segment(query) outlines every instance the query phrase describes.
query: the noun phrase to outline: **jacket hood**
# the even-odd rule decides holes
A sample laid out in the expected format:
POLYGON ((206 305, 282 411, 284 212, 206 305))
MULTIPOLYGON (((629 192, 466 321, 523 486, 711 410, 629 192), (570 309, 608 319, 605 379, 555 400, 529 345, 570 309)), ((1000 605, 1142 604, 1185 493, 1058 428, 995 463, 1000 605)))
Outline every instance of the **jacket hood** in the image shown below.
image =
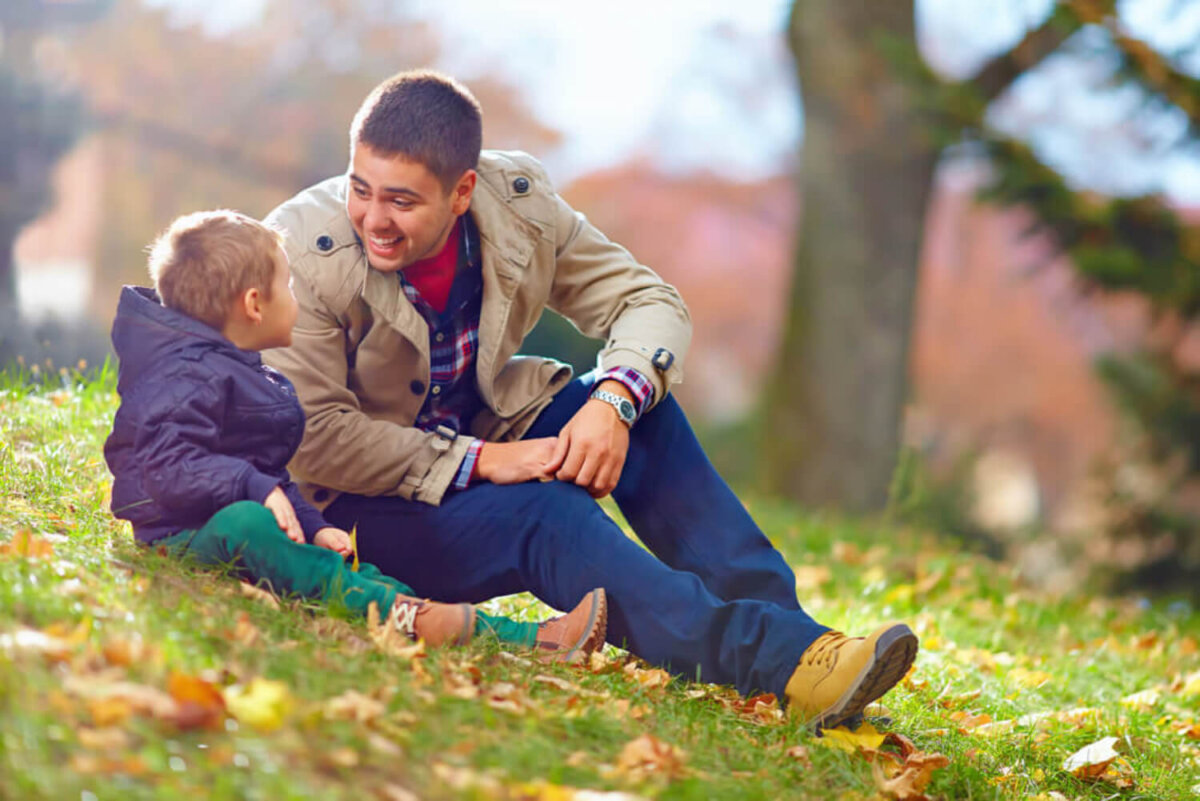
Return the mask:
POLYGON ((156 292, 149 287, 125 286, 122 290, 112 331, 112 342, 119 361, 118 391, 124 394, 127 387, 148 372, 160 368, 168 355, 197 361, 212 351, 220 351, 249 364, 259 364, 261 360, 258 353, 239 349, 219 332, 207 325, 177 311, 163 306, 156 292))

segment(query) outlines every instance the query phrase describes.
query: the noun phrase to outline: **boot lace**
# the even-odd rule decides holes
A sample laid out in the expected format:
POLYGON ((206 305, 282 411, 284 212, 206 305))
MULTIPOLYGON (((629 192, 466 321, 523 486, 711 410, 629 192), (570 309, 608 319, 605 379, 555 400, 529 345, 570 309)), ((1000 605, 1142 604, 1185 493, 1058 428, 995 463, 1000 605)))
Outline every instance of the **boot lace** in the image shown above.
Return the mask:
POLYGON ((849 638, 840 632, 827 632, 817 639, 803 654, 801 658, 801 664, 820 666, 828 668, 833 666, 839 649, 849 638))

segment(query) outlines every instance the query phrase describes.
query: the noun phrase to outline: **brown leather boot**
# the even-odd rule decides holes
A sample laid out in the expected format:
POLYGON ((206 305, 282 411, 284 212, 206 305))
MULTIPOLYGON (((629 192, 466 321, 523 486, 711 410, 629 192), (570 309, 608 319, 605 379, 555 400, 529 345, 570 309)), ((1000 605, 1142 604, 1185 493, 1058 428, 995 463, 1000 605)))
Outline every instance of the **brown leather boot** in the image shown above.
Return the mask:
POLYGON ((388 623, 411 640, 423 639, 428 646, 463 645, 470 641, 474 632, 475 620, 475 608, 468 603, 445 604, 398 594, 388 615, 388 623))
POLYGON ((818 728, 833 728, 860 713, 868 704, 881 697, 905 676, 917 655, 918 639, 908 626, 900 623, 891 623, 883 626, 867 637, 850 638, 837 631, 826 632, 805 650, 785 690, 789 703, 789 712, 818 728))
POLYGON ((544 653, 547 661, 569 663, 586 656, 604 645, 606 635, 607 613, 606 595, 603 588, 597 588, 587 594, 570 613, 539 623, 535 648, 544 653))

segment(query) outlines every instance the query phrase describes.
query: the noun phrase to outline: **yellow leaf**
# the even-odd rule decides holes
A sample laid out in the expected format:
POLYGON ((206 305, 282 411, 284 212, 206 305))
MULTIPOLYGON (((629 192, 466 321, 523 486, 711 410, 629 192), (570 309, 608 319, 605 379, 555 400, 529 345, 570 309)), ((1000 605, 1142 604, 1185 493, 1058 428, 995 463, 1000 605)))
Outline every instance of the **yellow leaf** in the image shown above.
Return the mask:
POLYGON ((1019 685, 1026 688, 1036 688, 1050 681, 1054 677, 1047 672, 1016 667, 1008 673, 1008 677, 1013 681, 1019 685))
POLYGON ((357 526, 356 522, 352 527, 350 534, 351 549, 353 556, 351 569, 354 573, 359 571, 360 563, 357 545, 357 526))
POLYGON ((1159 704, 1161 697, 1160 691, 1154 688, 1150 688, 1130 695, 1121 699, 1120 704, 1125 707, 1141 711, 1148 711, 1159 704))
POLYGON ((229 710, 237 720, 261 731, 272 731, 281 727, 293 704, 287 685, 282 682, 256 678, 246 685, 235 685, 226 689, 223 696, 229 710))
POLYGON ((816 741, 823 745, 850 753, 860 750, 867 751, 877 751, 886 739, 886 735, 879 733, 872 724, 864 722, 854 732, 842 726, 836 728, 823 730, 822 737, 816 741))
POLYGON ((1185 696, 1195 696, 1200 695, 1200 670, 1189 675, 1184 681, 1184 685, 1180 693, 1185 696))

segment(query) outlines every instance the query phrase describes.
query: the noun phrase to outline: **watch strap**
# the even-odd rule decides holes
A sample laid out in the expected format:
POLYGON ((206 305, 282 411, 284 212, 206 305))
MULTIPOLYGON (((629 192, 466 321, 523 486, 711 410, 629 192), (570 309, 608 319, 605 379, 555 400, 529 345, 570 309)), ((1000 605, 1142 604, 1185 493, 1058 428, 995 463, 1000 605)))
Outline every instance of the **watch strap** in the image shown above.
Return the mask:
POLYGON ((607 403, 615 409, 620 420, 631 427, 637 418, 636 408, 632 402, 623 396, 603 390, 596 390, 591 393, 590 397, 607 403))

